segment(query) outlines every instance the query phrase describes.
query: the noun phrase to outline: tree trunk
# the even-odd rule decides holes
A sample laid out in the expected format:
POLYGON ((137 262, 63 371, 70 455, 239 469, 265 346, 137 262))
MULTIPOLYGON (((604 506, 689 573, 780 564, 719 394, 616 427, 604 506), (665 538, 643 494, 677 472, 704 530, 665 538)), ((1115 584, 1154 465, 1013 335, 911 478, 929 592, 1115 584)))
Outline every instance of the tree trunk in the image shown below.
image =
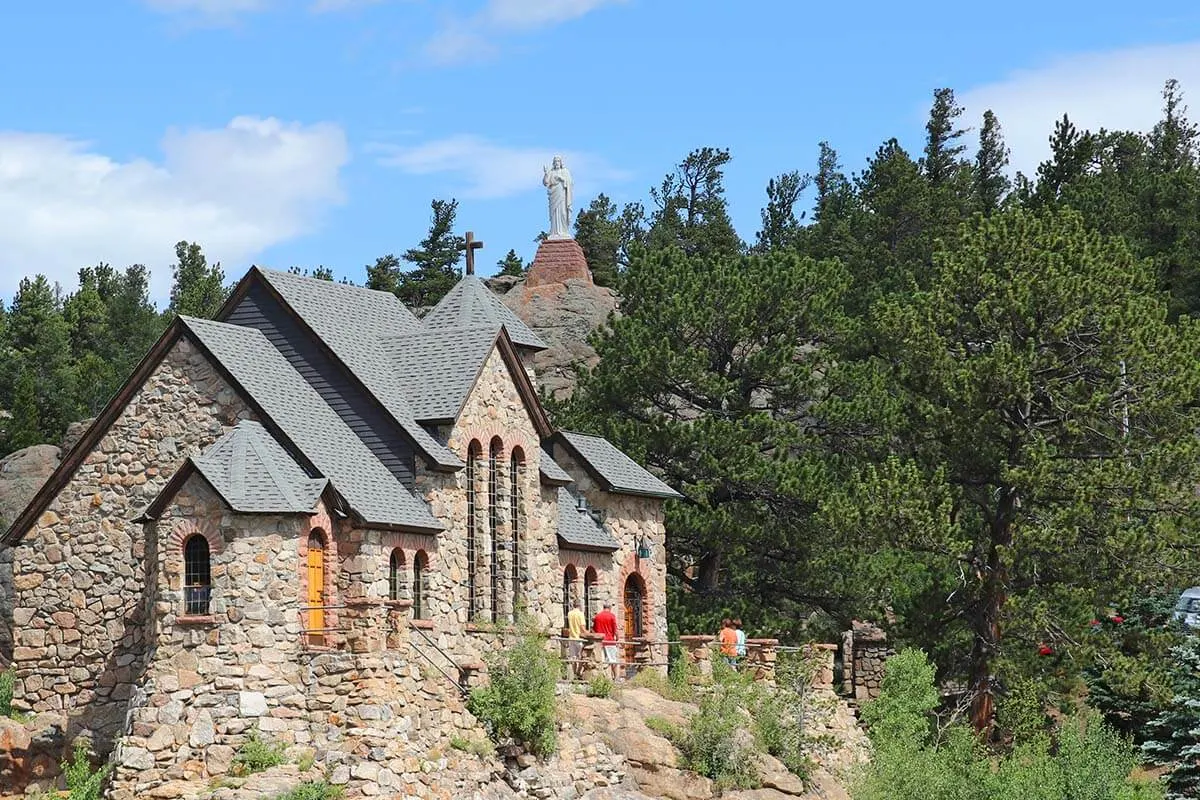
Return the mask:
POLYGON ((1000 617, 1007 598, 1007 570, 1001 553, 1012 544, 1012 516, 1014 509, 1015 492, 1007 487, 1003 492, 996 515, 989 527, 989 548, 979 597, 973 616, 972 624, 974 636, 970 660, 971 724, 986 739, 991 737, 994 726, 995 704, 995 684, 993 669, 1001 638, 1000 617))
POLYGON ((719 586, 719 576, 721 561, 721 556, 719 552, 710 550, 705 553, 698 564, 697 577, 697 586, 699 591, 706 594, 716 592, 719 586))

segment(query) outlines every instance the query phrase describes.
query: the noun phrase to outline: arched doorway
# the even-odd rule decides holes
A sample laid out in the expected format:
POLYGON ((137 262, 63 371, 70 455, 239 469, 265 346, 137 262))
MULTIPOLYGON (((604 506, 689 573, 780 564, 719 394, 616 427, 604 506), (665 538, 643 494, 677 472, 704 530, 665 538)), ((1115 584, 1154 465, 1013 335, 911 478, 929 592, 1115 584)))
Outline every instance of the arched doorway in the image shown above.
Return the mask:
POLYGON ((307 548, 307 589, 306 604, 308 612, 306 630, 309 645, 323 646, 324 642, 325 571, 325 540, 321 531, 314 531, 309 536, 307 548))
POLYGON ((624 649, 626 662, 633 662, 635 649, 629 641, 646 636, 644 625, 644 606, 646 599, 646 588, 645 583, 641 576, 635 573, 628 576, 625 583, 623 595, 624 617, 624 624, 623 637, 627 643, 624 649))

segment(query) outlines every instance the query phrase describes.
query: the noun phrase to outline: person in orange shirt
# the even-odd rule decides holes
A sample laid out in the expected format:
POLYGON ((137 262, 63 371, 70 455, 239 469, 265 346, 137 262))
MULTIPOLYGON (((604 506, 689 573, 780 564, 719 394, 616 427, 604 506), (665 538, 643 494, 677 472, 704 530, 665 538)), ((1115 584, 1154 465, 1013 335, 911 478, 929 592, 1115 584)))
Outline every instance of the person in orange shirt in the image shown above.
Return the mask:
POLYGON ((738 637, 730 619, 726 618, 722 620, 722 626, 718 636, 721 654, 726 660, 731 667, 736 667, 738 637))

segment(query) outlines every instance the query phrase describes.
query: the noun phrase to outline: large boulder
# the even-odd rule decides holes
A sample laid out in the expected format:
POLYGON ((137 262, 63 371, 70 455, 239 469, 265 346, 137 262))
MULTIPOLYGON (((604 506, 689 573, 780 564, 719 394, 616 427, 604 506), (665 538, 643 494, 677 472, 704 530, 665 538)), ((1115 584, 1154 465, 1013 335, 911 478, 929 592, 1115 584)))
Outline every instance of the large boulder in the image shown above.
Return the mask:
POLYGON ((0 532, 6 529, 34 495, 58 465, 61 454, 60 447, 44 444, 25 448, 0 459, 0 532))

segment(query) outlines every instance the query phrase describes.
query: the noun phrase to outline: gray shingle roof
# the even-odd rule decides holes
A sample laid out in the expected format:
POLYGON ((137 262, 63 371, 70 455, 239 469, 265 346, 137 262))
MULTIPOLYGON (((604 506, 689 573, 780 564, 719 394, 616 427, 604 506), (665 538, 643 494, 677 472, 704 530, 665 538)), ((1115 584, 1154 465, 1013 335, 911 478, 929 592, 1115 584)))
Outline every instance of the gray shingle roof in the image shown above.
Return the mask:
POLYGON ((497 326, 434 329, 400 336, 392 336, 381 340, 381 346, 389 358, 400 384, 404 387, 411 404, 413 416, 418 420, 453 420, 457 418, 483 364, 495 346, 501 328, 497 326))
POLYGON ((572 476, 554 461, 551 454, 543 450, 539 462, 539 471, 542 482, 550 484, 566 484, 575 482, 572 476))
POLYGON ((558 492, 558 517, 557 534, 562 544, 568 547, 587 550, 614 551, 618 549, 619 545, 609 532, 595 521, 588 511, 579 509, 576 498, 565 488, 559 487, 558 492))
POLYGON ((311 478, 257 421, 242 421, 201 454, 191 459, 194 466, 233 510, 244 513, 308 513, 313 511, 322 492, 328 483, 327 478, 311 478))
POLYGON ((399 336, 420 331, 420 322, 392 294, 260 268, 256 268, 292 308, 384 407, 426 456, 442 467, 457 468, 464 465, 456 455, 436 440, 416 422, 412 407, 380 343, 384 337, 399 336))
POLYGON ((542 350, 549 346, 534 332, 486 286, 478 276, 468 275, 462 278, 422 320, 421 325, 426 330, 483 326, 488 327, 504 326, 514 345, 542 350))
POLYGON ((614 493, 669 498, 681 498, 680 494, 645 469, 602 437, 560 430, 560 437, 585 463, 609 490, 614 493))
POLYGON ((423 503, 404 487, 267 339, 258 329, 180 316, 181 321, 213 355, 284 434, 335 488, 366 523, 432 530, 443 528, 423 503))

